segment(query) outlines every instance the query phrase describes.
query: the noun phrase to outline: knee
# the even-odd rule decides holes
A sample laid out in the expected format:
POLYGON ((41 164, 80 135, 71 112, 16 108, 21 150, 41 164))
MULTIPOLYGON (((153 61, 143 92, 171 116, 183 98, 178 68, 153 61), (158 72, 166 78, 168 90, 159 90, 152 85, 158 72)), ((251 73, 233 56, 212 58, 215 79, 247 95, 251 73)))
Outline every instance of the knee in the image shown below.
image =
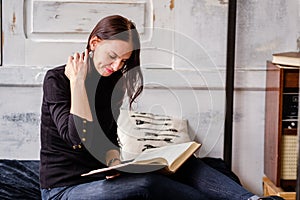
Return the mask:
POLYGON ((140 186, 144 192, 144 197, 146 197, 146 199, 152 200, 169 199, 173 199, 192 200, 199 199, 200 195, 199 191, 189 186, 183 184, 179 182, 174 181, 167 177, 163 175, 157 174, 144 174, 142 179, 140 183, 140 186))
POLYGON ((166 181, 162 179, 164 179, 163 175, 153 174, 148 173, 150 174, 145 174, 141 175, 138 182, 137 181, 137 186, 141 192, 142 192, 144 197, 147 197, 147 199, 157 199, 160 195, 161 197, 162 192, 164 192, 164 188, 166 187, 166 181))
POLYGON ((161 175, 152 174, 148 173, 150 174, 142 174, 139 179, 138 184, 141 188, 146 188, 144 189, 151 190, 153 188, 158 187, 163 184, 164 184, 164 181, 160 180, 162 179, 161 175))

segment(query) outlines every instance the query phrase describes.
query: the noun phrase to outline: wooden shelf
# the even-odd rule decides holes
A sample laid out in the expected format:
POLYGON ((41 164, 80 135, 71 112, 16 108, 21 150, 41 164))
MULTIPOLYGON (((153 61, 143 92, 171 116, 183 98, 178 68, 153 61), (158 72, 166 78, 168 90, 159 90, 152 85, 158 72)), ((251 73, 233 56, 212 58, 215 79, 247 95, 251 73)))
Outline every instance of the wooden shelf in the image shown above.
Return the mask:
POLYGON ((264 166, 264 173, 273 184, 278 188, 282 188, 286 191, 295 191, 297 176, 295 170, 297 167, 297 163, 296 159, 298 154, 295 150, 295 140, 297 143, 298 115, 298 104, 299 82, 299 68, 294 68, 276 65, 267 60, 266 88, 265 109, 265 121, 264 166))
POLYGON ((263 177, 263 188, 264 196, 267 196, 274 195, 282 197, 286 200, 296 200, 296 192, 285 192, 281 187, 277 187, 271 180, 266 177, 263 177))

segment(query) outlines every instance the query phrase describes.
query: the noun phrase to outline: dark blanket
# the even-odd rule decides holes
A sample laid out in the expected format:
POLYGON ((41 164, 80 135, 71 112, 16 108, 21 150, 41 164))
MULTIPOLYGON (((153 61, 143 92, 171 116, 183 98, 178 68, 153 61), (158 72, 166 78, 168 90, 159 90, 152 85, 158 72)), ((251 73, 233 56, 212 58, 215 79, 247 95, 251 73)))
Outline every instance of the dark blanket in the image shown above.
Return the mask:
POLYGON ((12 160, 0 160, 0 200, 13 200, 17 199, 28 200, 33 200, 40 199, 39 180, 39 160, 32 161, 12 160))
MULTIPOLYGON (((41 199, 40 197, 39 180, 39 161, 37 160, 28 161, 16 160, 0 160, 0 200, 13 200, 17 199, 28 200, 37 200, 41 199)), ((216 169, 224 174, 228 176, 240 184, 239 178, 230 170, 227 167, 222 159, 214 158, 203 158, 203 161, 212 167, 216 169)))

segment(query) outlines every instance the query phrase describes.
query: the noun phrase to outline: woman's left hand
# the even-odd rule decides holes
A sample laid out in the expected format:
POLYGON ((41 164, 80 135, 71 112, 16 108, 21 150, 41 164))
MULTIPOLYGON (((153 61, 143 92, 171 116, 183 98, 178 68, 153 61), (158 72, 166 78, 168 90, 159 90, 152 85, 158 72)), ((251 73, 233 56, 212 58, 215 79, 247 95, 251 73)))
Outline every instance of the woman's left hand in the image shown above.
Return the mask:
POLYGON ((65 68, 65 74, 69 79, 72 82, 80 80, 84 81, 86 77, 87 73, 88 63, 87 65, 88 55, 88 50, 86 49, 84 53, 78 54, 80 53, 74 53, 74 55, 73 56, 69 56, 67 64, 65 68))
POLYGON ((106 179, 112 179, 117 177, 121 175, 120 174, 118 171, 116 174, 112 175, 108 175, 107 174, 106 179))
MULTIPOLYGON (((120 174, 120 172, 115 172, 115 174, 109 175, 106 176, 106 179, 112 179, 119 176, 120 174)), ((121 163, 120 159, 116 159, 116 160, 112 162, 109 166, 110 167, 121 164, 121 163)))

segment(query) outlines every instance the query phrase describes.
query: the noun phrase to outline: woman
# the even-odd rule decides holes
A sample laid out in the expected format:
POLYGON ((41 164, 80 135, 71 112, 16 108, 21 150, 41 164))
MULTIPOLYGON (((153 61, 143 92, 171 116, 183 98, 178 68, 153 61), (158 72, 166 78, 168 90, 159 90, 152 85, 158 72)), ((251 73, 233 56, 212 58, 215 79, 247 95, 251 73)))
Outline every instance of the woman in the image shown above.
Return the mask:
POLYGON ((119 110, 126 92, 129 98, 130 106, 143 89, 143 79, 140 67, 140 39, 134 24, 122 16, 114 15, 101 19, 89 36, 86 50, 83 54, 76 53, 70 56, 66 65, 49 70, 45 77, 43 87, 43 97, 41 123, 41 156, 40 177, 42 199, 232 199, 259 199, 254 195, 247 191, 231 179, 206 165, 199 159, 193 157, 186 162, 177 173, 171 176, 166 176, 155 173, 146 173, 142 174, 130 173, 113 174, 109 175, 101 174, 90 176, 81 176, 81 174, 103 167, 115 165, 120 163, 120 157, 118 144, 116 119, 119 114, 119 110))

